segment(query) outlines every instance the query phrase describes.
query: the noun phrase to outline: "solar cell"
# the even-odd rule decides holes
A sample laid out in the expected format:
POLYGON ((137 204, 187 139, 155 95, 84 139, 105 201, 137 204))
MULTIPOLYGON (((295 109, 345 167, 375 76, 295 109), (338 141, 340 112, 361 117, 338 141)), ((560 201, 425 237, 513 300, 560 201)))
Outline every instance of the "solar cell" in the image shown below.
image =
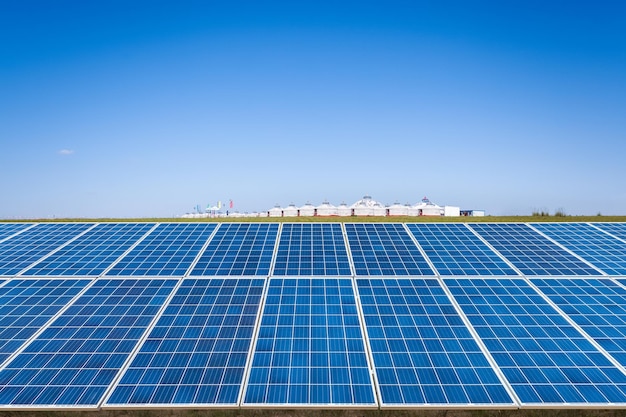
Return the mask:
POLYGON ((575 276, 579 275, 598 276, 603 274, 594 268, 564 249, 560 247, 525 224, 502 223, 504 224, 468 224, 468 226, 475 230, 523 274, 530 276, 559 276, 570 275, 575 276))
POLYGON ((483 405, 513 406, 513 401, 453 305, 436 279, 405 279, 386 278, 382 279, 356 279, 381 397, 381 406, 416 405, 483 405))
POLYGON ((407 224, 408 229, 414 236, 440 275, 453 276, 478 275, 518 275, 518 273, 487 245, 463 224, 425 224, 407 224))
POLYGON ((0 223, 0 241, 9 238, 15 234, 29 227, 33 227, 33 224, 15 223, 0 223))
POLYGON ((285 223, 282 227, 273 273, 277 276, 352 276, 350 265, 342 231, 341 224, 303 223, 293 224, 285 223))
POLYGON ((626 275, 626 243, 590 225, 582 223, 553 223, 548 224, 534 223, 533 227, 565 247, 580 257, 606 273, 612 275, 626 275))
POLYGON ((606 351, 612 355, 621 365, 626 366, 626 289, 610 279, 564 279, 537 279, 530 280, 535 285, 606 351))
POLYGON ((216 223, 161 223, 154 230, 108 271, 105 276, 183 276, 191 266, 200 251, 210 237, 216 227, 216 223))
POLYGON ((333 278, 296 278, 290 279, 270 278, 269 285, 244 397, 244 406, 352 406, 367 407, 376 405, 372 381, 370 373, 351 279, 333 278))
POLYGON ((243 223, 234 223, 232 224, 221 224, 213 237, 191 272, 190 276, 265 276, 269 274, 272 257, 278 231, 278 224, 258 223, 249 224, 243 223))
POLYGON ((265 279, 185 279, 152 330, 104 406, 157 405, 237 405, 243 381, 244 372, 263 291, 265 279))
POLYGON ((173 289, 178 281, 173 279, 99 279, 34 339, 0 371, 0 407, 19 408, 55 407, 76 408, 96 407, 126 360, 173 289))
POLYGON ((14 353, 82 290, 91 281, 86 279, 15 279, 9 281, 0 288, 0 365, 9 357, 14 353))
POLYGON ((94 224, 82 223, 41 223, 7 240, 0 243, 0 275, 7 276, 15 275, 32 264, 95 225, 94 224))
POLYGON ((480 279, 476 278, 458 279, 445 278, 444 281, 517 395, 522 405, 531 406, 594 406, 626 404, 626 375, 618 368, 523 279, 508 279, 502 278, 480 279))
POLYGON ((152 228, 155 224, 147 223, 101 223, 50 256, 22 273, 23 276, 99 276, 118 258, 129 248, 152 228))
POLYGON ((626 223, 592 223, 592 225, 626 242, 626 223))
POLYGON ((356 274, 358 276, 405 276, 409 275, 424 276, 435 274, 402 224, 392 223, 368 223, 366 224, 346 224, 345 227, 356 274))

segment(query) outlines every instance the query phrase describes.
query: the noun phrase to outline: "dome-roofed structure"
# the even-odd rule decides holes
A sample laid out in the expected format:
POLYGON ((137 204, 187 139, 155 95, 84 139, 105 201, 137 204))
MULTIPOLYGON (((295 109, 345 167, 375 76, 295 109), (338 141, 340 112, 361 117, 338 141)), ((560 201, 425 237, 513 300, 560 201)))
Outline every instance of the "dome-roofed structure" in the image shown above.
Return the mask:
POLYGON ((336 216, 338 215, 338 211, 337 207, 331 204, 326 200, 324 200, 324 202, 315 208, 315 215, 324 217, 327 216, 336 216))
POLYGON ((442 216, 444 208, 433 203, 425 196, 419 203, 413 207, 418 211, 417 215, 422 216, 442 216))
POLYGON ((299 216, 314 216, 315 214, 315 206, 314 206, 309 202, 307 202, 307 203, 299 208, 299 216))
POLYGON ((372 197, 366 194, 362 199, 354 203, 351 207, 353 215, 358 216, 386 216, 386 208, 380 203, 372 199, 372 197))

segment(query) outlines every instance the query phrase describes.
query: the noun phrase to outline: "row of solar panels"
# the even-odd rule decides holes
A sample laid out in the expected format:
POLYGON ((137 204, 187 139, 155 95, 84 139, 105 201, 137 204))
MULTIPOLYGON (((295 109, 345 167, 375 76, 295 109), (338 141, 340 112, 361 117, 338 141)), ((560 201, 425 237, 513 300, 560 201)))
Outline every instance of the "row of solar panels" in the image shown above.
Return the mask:
POLYGON ((416 277, 390 278, 190 278, 15 278, 3 280, 0 286, 0 409, 199 407, 432 407, 499 408, 530 407, 626 407, 626 288, 623 278, 528 278, 524 277, 454 278, 416 277))
POLYGON ((426 224, 372 223, 368 224, 314 223, 55 223, 26 224, 0 223, 0 276, 168 277, 237 276, 576 276, 626 276, 626 223, 447 224, 426 224))

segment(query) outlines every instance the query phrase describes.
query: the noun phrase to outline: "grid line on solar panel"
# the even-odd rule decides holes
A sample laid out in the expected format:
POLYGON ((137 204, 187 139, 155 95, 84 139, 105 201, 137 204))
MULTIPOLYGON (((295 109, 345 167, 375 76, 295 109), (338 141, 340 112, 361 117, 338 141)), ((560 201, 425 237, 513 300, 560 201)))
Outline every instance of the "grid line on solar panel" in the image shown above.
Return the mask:
POLYGON ((345 224, 347 236, 355 270, 357 276, 402 276, 415 275, 420 276, 435 275, 433 271, 413 240, 402 224, 390 223, 369 223, 367 224, 345 224))
POLYGON ((435 224, 407 224, 408 228, 424 251, 439 275, 457 276, 468 275, 519 275, 516 271, 512 268, 469 229, 463 224, 435 224))
POLYGON ((77 295, 92 281, 85 279, 12 279, 0 288, 0 365, 4 362, 40 330, 77 295))
POLYGON ((265 279, 185 279, 179 288, 109 397, 105 402, 105 407, 149 405, 199 405, 224 404, 237 405, 257 316, 265 283, 265 279))
POLYGON ((155 229, 133 248, 118 262, 103 275, 107 276, 184 276, 192 265, 196 258, 215 229, 217 224, 211 223, 161 223, 155 229))
POLYGON ((535 223, 530 226, 552 239, 595 267, 607 274, 614 275, 626 275, 626 243, 590 225, 581 223, 565 223, 545 224, 535 223))
POLYGON ((610 354, 621 366, 626 366, 626 289, 614 281, 608 278, 596 279, 569 279, 561 278, 543 279, 535 278, 530 281, 541 291, 606 352, 610 354))
POLYGON ((97 279, 85 292, 34 339, 0 371, 0 408, 36 408, 41 407, 92 408, 97 406, 132 351, 179 281, 174 279, 97 279))
POLYGON ((269 274, 272 257, 278 231, 278 224, 274 223, 232 223, 226 224, 222 223, 219 227, 191 271, 190 276, 265 276, 269 274))
POLYGON ((0 242, 6 239, 9 239, 16 234, 24 231, 35 226, 35 224, 11 223, 0 223, 0 242))
POLYGON ((602 406, 626 403, 626 375, 603 354, 562 315, 523 279, 488 278, 484 279, 472 278, 460 279, 444 278, 445 283, 513 389, 523 405, 546 406, 565 405, 587 405, 602 406))
POLYGON ((270 278, 251 365, 245 388, 243 406, 251 407, 268 406, 345 406, 372 407, 376 405, 372 378, 370 372, 357 308, 352 280, 347 278, 270 278))
POLYGON ((352 276, 341 224, 337 223, 283 223, 272 275, 279 276, 352 276))
POLYGON ((155 225, 152 223, 101 223, 40 262, 21 273, 22 276, 97 276, 101 274, 129 248, 150 230, 155 225))
POLYGON ((597 228, 625 242, 626 242, 626 223, 591 223, 592 226, 597 228))
POLYGON ((514 406, 513 401, 471 333, 436 279, 403 278, 399 279, 388 278, 384 279, 356 279, 381 397, 381 406, 414 405, 435 405, 460 406, 481 405, 514 406))
POLYGON ((575 276, 581 275, 598 276, 603 274, 585 262, 548 239, 525 224, 504 223, 502 224, 493 223, 489 224, 467 224, 474 230, 523 274, 529 276, 562 276, 566 275, 575 276))
POLYGON ((91 223, 40 223, 5 241, 0 244, 0 275, 11 276, 16 274, 48 255, 95 225, 91 223))

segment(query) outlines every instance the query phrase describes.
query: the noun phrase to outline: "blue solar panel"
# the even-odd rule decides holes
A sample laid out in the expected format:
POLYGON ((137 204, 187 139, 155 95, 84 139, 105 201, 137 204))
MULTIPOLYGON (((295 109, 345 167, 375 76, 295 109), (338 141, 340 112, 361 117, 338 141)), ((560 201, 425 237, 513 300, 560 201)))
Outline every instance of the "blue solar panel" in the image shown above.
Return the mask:
POLYGON ((626 275, 626 243, 590 225, 581 223, 537 223, 532 226, 574 253, 608 274, 615 275, 626 275))
POLYGON ((107 406, 158 404, 191 405, 224 404, 237 405, 243 381, 245 367, 265 282, 264 279, 215 279, 185 279, 106 403, 107 406))
POLYGON ((175 286, 178 280, 99 279, 19 354, 12 359, 0 373, 0 404, 15 407, 49 406, 68 407, 96 407, 124 363, 175 286))
POLYGON ((100 223, 98 225, 33 267, 23 272, 22 275, 35 276, 97 276, 101 274, 118 258, 129 248, 152 228, 155 224, 143 223, 100 223))
POLYGON ((93 224, 79 223, 42 223, 21 233, 20 234, 0 243, 0 275, 10 276, 16 274, 85 231, 95 225, 93 224))
POLYGON ((626 242, 626 223, 592 223, 592 225, 626 242))
POLYGON ((558 279, 536 279, 530 280, 605 350, 611 354, 620 364, 626 366, 626 289, 609 279, 569 279, 562 278, 558 279))
POLYGON ((278 224, 256 223, 249 224, 243 223, 234 223, 232 224, 221 224, 207 247, 190 273, 191 276, 265 276, 269 274, 272 257, 278 231, 278 224))
POLYGON ((244 399, 244 405, 253 406, 259 404, 281 406, 308 405, 358 405, 363 407, 376 406, 375 398, 351 279, 332 278, 307 278, 287 279, 271 278, 269 286, 244 399))
POLYGON ((533 276, 593 275, 598 276, 602 274, 574 255, 560 247, 525 224, 468 224, 471 228, 475 230, 510 262, 524 275, 533 276))
POLYGON ((408 224, 407 226, 435 267, 439 275, 453 276, 474 275, 519 275, 516 271, 512 268, 487 245, 463 224, 425 224, 408 224))
POLYGON ((15 234, 29 227, 33 227, 33 224, 15 223, 0 223, 0 241, 9 238, 15 234))
POLYGON ((4 286, 0 287, 0 365, 16 351, 68 303, 88 284, 91 280, 65 279, 15 279, 7 282, 4 286))
POLYGON ((107 276, 183 276, 191 266, 200 251, 209 238, 216 227, 216 223, 168 223, 160 224, 144 239, 106 273, 107 276))
POLYGON ((383 406, 398 405, 512 405, 513 401, 453 305, 436 279, 402 279, 389 278, 385 279, 358 279, 357 283, 383 406))
POLYGON ((357 277, 358 276, 403 276, 412 275, 421 276, 434 275, 433 271, 402 224, 389 223, 385 224, 367 223, 369 224, 346 224, 345 227, 357 277))
POLYGON ((282 227, 274 268, 273 275, 282 276, 351 276, 350 264, 342 231, 341 224, 302 223, 294 224, 285 223, 282 227))
POLYGON ((540 295, 524 279, 449 279, 444 281, 514 390, 523 405, 550 406, 568 404, 583 405, 626 404, 626 375, 619 369, 540 295))

